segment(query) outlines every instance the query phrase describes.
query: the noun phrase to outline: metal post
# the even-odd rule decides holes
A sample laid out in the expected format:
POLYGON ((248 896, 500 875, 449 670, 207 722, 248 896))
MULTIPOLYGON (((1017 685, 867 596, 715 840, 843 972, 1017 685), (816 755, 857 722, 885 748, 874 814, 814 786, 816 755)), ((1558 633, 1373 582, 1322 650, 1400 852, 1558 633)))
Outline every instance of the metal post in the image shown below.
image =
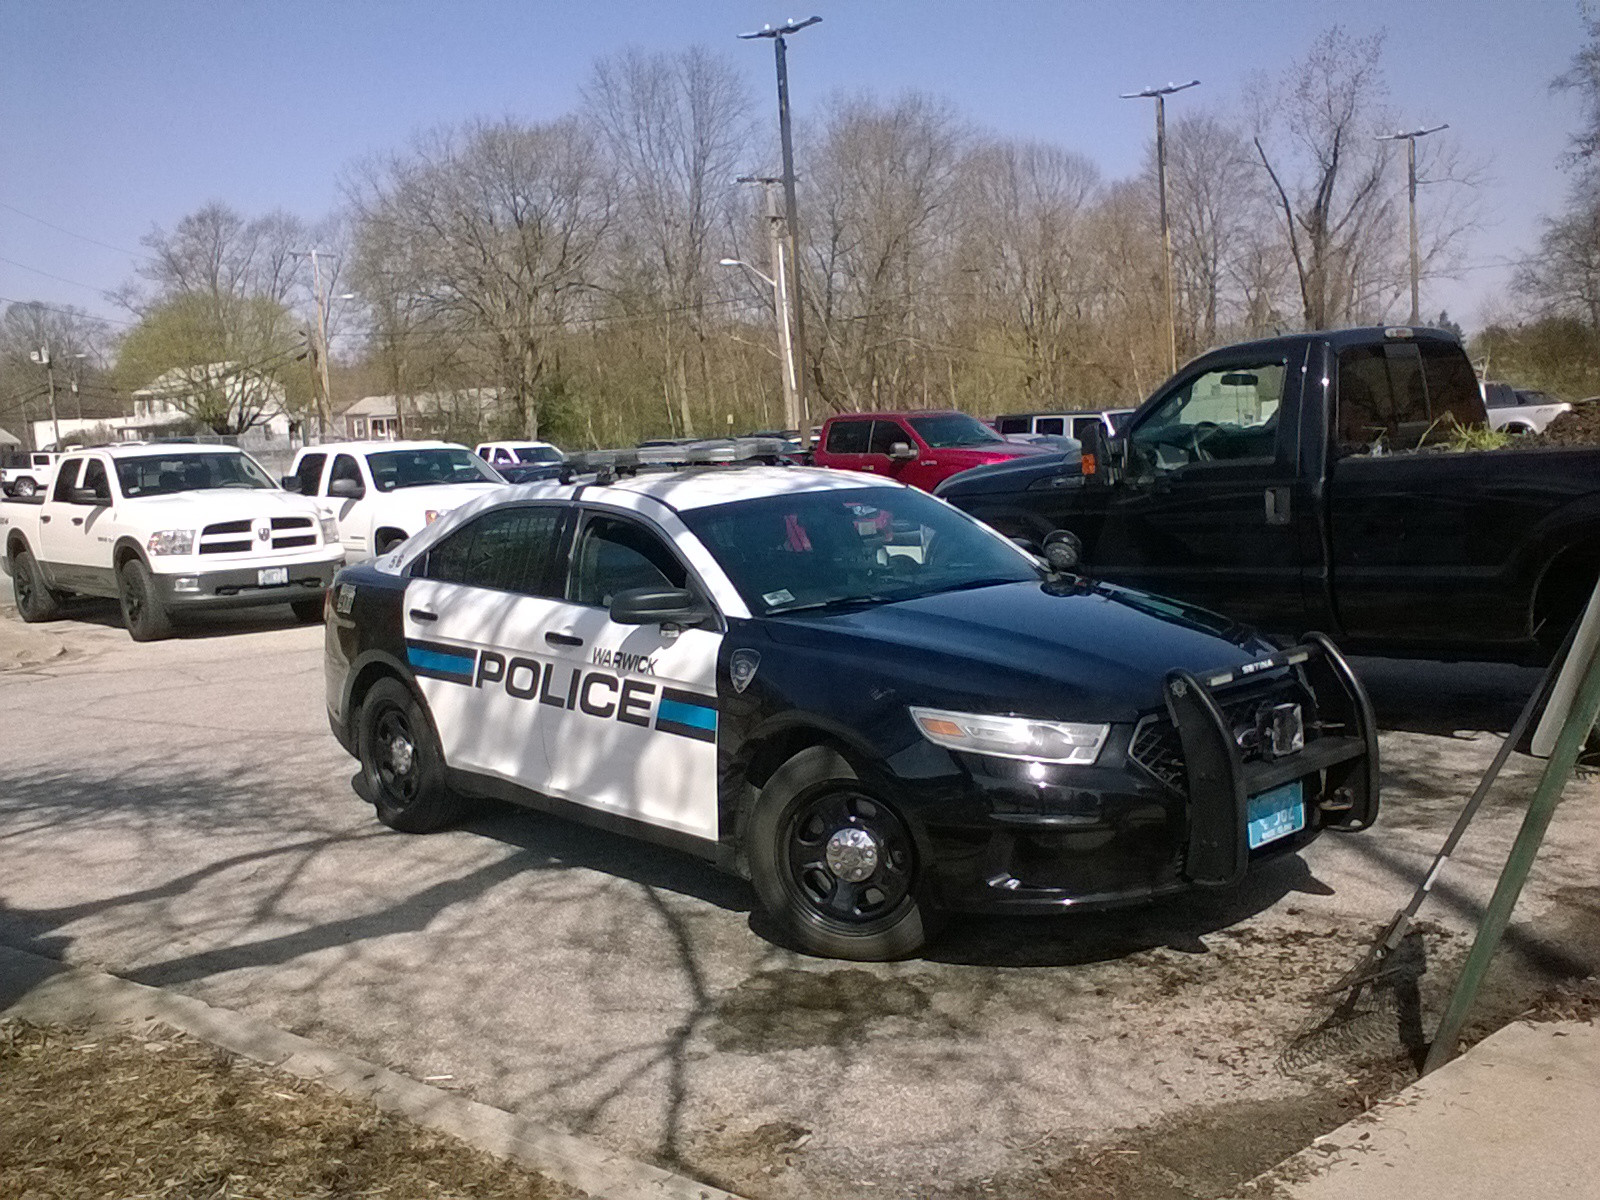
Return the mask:
POLYGON ((784 218, 778 211, 776 195, 769 180, 765 188, 769 233, 772 277, 778 316, 777 322, 780 350, 783 366, 783 381, 785 429, 803 429, 798 366, 792 333, 791 298, 783 232, 784 218))
POLYGON ((777 28, 767 26, 755 33, 740 35, 744 39, 768 37, 773 40, 775 52, 787 240, 788 244, 787 281, 787 306, 790 315, 792 347, 791 352, 795 361, 794 384, 802 444, 810 443, 810 423, 807 393, 803 294, 800 281, 798 215, 790 115, 785 36, 822 21, 819 15, 801 21, 791 21, 777 28))
POLYGON ((1147 88, 1139 92, 1122 94, 1122 98, 1154 98, 1156 102, 1156 139, 1157 145, 1159 208, 1163 253, 1164 284, 1169 342, 1169 373, 1175 373, 1177 365, 1175 298, 1173 260, 1167 197, 1164 104, 1165 96, 1198 85, 1198 79, 1186 83, 1147 88))
POLYGON ((1414 326, 1420 324, 1419 289, 1419 245, 1416 204, 1417 188, 1416 159, 1416 138, 1448 128, 1448 123, 1440 126, 1387 135, 1380 135, 1376 140, 1406 140, 1408 147, 1408 198, 1410 281, 1411 302, 1409 324, 1414 326))
POLYGON ((313 269, 315 300, 317 312, 318 359, 321 388, 321 402, 320 417, 325 437, 332 430, 330 383, 328 365, 328 348, 326 326, 327 304, 322 291, 317 250, 313 248, 309 253, 313 269))
POLYGON ((47 376, 47 384, 49 411, 53 427, 55 448, 59 451, 61 444, 61 435, 57 408, 53 369, 53 360, 47 343, 29 356, 35 361, 46 368, 47 376))

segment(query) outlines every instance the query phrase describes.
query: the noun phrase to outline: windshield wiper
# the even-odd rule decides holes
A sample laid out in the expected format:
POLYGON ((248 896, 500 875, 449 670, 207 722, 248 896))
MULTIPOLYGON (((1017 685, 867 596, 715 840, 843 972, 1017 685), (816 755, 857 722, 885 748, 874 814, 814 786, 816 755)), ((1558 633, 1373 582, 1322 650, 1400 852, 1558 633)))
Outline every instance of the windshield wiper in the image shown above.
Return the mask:
POLYGON ((864 605, 888 603, 908 598, 904 595, 893 595, 871 594, 869 595, 843 597, 789 606, 775 610, 771 615, 782 615, 810 611, 822 611, 864 605))

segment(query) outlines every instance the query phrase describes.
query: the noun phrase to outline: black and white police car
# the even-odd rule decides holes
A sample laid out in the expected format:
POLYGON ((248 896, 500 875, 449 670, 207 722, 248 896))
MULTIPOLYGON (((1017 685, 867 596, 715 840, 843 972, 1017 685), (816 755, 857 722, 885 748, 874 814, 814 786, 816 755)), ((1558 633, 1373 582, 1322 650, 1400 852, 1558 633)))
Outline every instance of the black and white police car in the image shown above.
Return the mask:
POLYGON ((1127 904, 1191 888, 1236 885, 1254 860, 1300 848, 1324 828, 1366 829, 1378 812, 1376 733, 1366 695, 1338 652, 1320 637, 1283 651, 1214 614, 1060 571, 928 493, 866 475, 795 467, 726 465, 634 472, 614 462, 594 478, 503 488, 448 513, 390 555, 341 571, 329 593, 326 684, 332 730, 362 765, 357 784, 388 826, 423 833, 457 821, 475 797, 503 798, 692 852, 751 879, 762 905, 802 948, 823 955, 872 961, 915 953, 945 911, 1049 912, 1127 904))

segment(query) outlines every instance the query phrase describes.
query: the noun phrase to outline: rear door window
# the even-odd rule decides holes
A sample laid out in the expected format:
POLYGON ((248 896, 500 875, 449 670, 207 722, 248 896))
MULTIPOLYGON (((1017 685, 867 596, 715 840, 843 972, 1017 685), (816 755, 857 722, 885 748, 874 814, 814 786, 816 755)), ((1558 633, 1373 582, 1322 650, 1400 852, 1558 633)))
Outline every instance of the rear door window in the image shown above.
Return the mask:
POLYGON ((492 510, 444 539, 429 551, 418 574, 432 580, 539 597, 558 598, 560 594, 559 548, 564 509, 549 505, 523 505, 492 510))
POLYGON ((327 455, 320 453, 311 453, 303 456, 297 469, 296 474, 300 494, 308 496, 316 496, 327 455))
POLYGON ((65 460, 59 468, 52 493, 52 499, 57 502, 68 502, 68 498, 77 481, 83 460, 74 458, 65 460))
POLYGON ((824 451, 831 454, 843 454, 864 453, 868 451, 872 422, 868 420, 851 420, 847 421, 835 421, 829 428, 824 451))
POLYGON ((1034 432, 1047 435, 1063 435, 1065 431, 1065 419, 1061 417, 1039 418, 1035 423, 1034 432))

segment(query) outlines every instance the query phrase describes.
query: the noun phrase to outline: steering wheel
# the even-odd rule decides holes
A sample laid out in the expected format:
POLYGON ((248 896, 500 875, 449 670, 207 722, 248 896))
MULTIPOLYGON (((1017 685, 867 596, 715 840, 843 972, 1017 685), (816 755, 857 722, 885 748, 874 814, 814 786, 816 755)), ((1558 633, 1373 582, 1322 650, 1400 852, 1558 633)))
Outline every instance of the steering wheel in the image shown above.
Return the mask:
POLYGON ((1190 427, 1189 446, 1194 461, 1205 461, 1211 458, 1210 453, 1204 449, 1203 443, 1217 430, 1218 426, 1215 422, 1201 421, 1190 427))

